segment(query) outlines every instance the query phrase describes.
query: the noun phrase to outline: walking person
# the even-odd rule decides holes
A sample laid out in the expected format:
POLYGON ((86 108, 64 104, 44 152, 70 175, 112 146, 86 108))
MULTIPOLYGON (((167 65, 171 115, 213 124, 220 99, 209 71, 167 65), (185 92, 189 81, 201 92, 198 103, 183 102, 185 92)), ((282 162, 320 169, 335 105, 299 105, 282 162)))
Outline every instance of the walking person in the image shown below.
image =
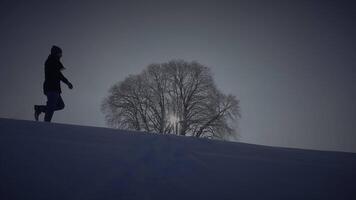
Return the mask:
POLYGON ((39 116, 41 113, 45 113, 44 122, 51 122, 54 111, 60 110, 64 109, 65 105, 61 96, 61 81, 67 84, 68 88, 72 90, 73 86, 68 80, 62 73, 61 71, 65 69, 60 60, 62 56, 62 49, 57 46, 52 46, 50 54, 45 62, 45 80, 43 86, 43 92, 47 97, 47 101, 46 105, 34 105, 34 111, 35 109, 34 116, 36 121, 38 121, 39 116))

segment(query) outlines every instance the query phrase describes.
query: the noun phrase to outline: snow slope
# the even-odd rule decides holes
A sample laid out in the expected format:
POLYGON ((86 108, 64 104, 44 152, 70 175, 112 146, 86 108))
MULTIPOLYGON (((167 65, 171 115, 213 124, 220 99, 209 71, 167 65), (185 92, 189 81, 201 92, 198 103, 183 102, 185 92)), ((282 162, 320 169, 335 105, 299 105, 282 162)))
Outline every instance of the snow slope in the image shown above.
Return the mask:
POLYGON ((0 119, 0 200, 21 199, 47 199, 56 200, 71 199, 75 200, 100 199, 138 199, 142 200, 199 199, 344 199, 356 199, 356 154, 351 153, 329 152, 270 147, 246 144, 165 135, 146 134, 110 129, 5 119, 0 119))

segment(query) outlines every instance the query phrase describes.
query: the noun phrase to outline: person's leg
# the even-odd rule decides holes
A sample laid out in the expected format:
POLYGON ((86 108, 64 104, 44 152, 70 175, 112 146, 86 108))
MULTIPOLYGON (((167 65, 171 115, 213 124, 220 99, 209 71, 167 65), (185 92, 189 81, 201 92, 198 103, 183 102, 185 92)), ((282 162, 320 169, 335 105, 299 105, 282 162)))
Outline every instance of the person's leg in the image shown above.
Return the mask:
POLYGON ((55 111, 64 109, 65 105, 63 100, 61 96, 59 95, 57 102, 57 107, 56 105, 55 111))
POLYGON ((47 122, 51 122, 52 117, 54 112, 57 108, 58 101, 60 98, 60 94, 56 92, 49 92, 46 94, 47 98, 47 103, 46 108, 44 121, 47 122))

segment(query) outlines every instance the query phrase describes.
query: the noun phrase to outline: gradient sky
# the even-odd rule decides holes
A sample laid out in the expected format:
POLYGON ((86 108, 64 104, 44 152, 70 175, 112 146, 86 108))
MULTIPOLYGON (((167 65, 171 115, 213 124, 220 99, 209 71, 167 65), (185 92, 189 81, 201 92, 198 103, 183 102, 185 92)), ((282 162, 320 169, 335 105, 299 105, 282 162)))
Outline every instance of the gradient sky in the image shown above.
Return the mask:
POLYGON ((100 110, 101 101, 108 93, 110 86, 131 74, 138 74, 149 64, 155 62, 164 62, 178 58, 190 61, 195 60, 211 68, 217 85, 222 91, 236 95, 240 99, 242 119, 239 121, 240 141, 266 145, 356 152, 356 39, 356 5, 350 1, 185 1, 82 1, 31 1, 1 0, 0 5, 0 81, 0 117, 33 120, 33 105, 45 103, 46 99, 42 92, 42 85, 44 78, 43 64, 49 53, 51 45, 56 44, 63 48, 62 62, 67 69, 64 73, 74 86, 74 90, 69 90, 62 84, 62 95, 66 104, 65 110, 55 113, 53 122, 95 126, 105 126, 104 117, 100 110))

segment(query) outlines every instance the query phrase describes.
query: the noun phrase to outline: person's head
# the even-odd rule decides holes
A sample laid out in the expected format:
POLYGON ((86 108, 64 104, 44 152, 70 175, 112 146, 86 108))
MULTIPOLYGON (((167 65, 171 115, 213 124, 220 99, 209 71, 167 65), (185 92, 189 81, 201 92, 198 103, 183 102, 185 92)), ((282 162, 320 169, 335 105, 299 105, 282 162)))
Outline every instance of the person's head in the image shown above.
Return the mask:
POLYGON ((51 55, 56 56, 58 59, 62 57, 62 49, 60 47, 53 45, 51 49, 51 55))

